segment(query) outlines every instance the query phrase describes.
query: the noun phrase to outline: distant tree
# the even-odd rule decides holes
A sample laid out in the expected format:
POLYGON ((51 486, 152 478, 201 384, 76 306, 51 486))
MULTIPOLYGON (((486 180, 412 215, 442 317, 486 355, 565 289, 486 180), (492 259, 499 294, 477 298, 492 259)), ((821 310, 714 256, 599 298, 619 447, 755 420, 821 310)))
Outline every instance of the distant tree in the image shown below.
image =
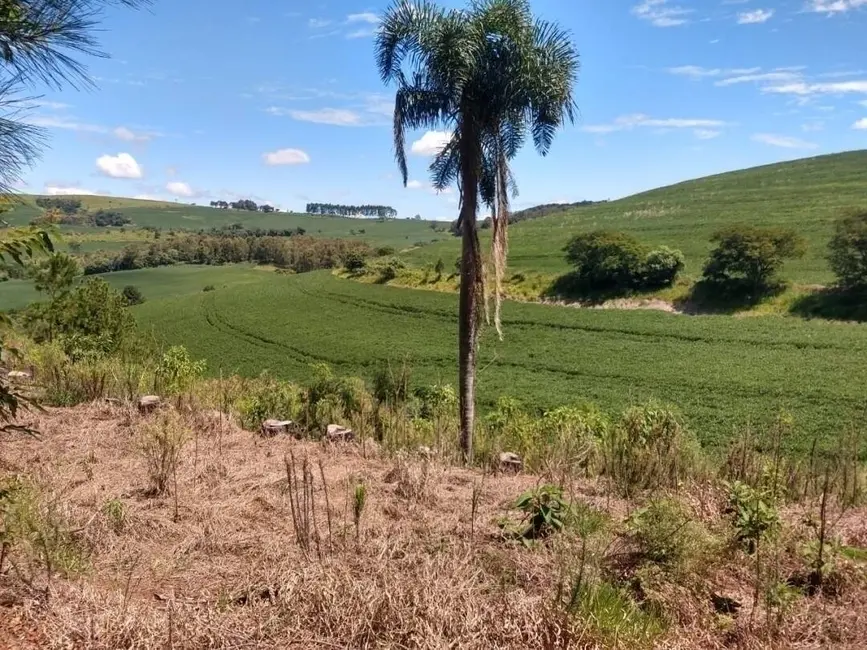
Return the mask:
POLYGON ((806 241, 791 229, 764 229, 746 225, 735 225, 716 232, 710 241, 717 243, 705 265, 703 274, 704 282, 728 294, 754 298, 759 298, 780 288, 782 284, 777 275, 786 260, 802 257, 806 250, 806 241))
POLYGON ((133 285, 126 285, 121 292, 126 301, 129 306, 139 305, 145 302, 145 299, 140 289, 133 285))
POLYGON ((413 220, 420 221, 422 220, 422 218, 420 214, 416 214, 413 218, 413 220))
POLYGON ((272 213, 276 210, 275 209, 274 207, 266 204, 259 206, 259 210, 264 213, 272 213))
POLYGON ((346 255, 344 262, 344 268, 348 271, 353 272, 357 272, 364 269, 366 263, 364 257, 361 253, 353 251, 346 255))
POLYGON ((132 223, 131 219, 119 211, 113 210, 108 210, 100 209, 90 215, 88 220, 94 225, 100 227, 106 227, 110 226, 119 227, 132 223))
POLYGON ((838 283, 842 288, 850 290, 862 290, 867 289, 867 211, 843 217, 836 222, 834 235, 829 243, 829 252, 828 259, 832 270, 838 278, 838 283))
POLYGON ((384 220, 397 217, 397 211, 389 206, 373 205, 348 205, 324 203, 308 203, 305 210, 309 214, 344 216, 356 216, 377 217, 384 220))
POLYGON ((437 275, 437 279, 440 279, 445 269, 445 265, 443 259, 439 258, 436 263, 434 269, 437 275))
POLYGON ((35 201, 36 205, 46 210, 54 209, 70 215, 78 212, 82 206, 82 200, 69 197, 38 197, 35 201))

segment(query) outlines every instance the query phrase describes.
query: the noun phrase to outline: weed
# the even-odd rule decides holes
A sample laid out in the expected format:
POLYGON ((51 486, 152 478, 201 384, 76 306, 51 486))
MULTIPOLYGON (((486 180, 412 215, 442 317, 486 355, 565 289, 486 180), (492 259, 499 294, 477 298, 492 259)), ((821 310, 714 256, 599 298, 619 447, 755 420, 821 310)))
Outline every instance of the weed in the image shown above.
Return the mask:
POLYGON ((355 486, 353 494, 353 518, 355 529, 356 545, 360 539, 362 518, 367 500, 367 487, 365 482, 361 481, 355 486))
POLYGON ((571 504, 564 498, 562 488, 554 485, 543 485, 525 492, 519 496, 514 506, 525 514, 522 523, 526 524, 525 528, 518 533, 518 537, 524 541, 541 539, 563 530, 568 523, 572 511, 571 504))
POLYGON ((104 504, 102 510, 115 533, 121 534, 126 526, 126 508, 123 502, 119 499, 111 499, 104 504))

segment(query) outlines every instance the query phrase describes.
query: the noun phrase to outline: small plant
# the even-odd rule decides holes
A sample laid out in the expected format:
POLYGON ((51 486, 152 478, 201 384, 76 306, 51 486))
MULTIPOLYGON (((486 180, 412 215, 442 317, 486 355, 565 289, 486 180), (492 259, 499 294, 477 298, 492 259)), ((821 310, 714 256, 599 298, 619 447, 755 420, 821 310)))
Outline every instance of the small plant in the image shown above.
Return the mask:
POLYGON ((775 534, 780 526, 779 514, 769 492, 759 488, 754 488, 739 481, 735 481, 728 486, 729 492, 727 512, 733 517, 733 523, 736 533, 737 540, 745 544, 747 552, 751 554, 756 552, 762 540, 775 534))
POLYGON ((180 396, 189 390, 192 386, 204 373, 207 363, 203 360, 193 361, 185 347, 181 346, 172 346, 163 356, 157 368, 156 374, 158 379, 162 384, 167 394, 171 395, 180 396))
POLYGON ((126 508, 123 502, 119 499, 111 499, 103 505, 103 512, 115 533, 119 534, 123 532, 126 524, 126 508))
POLYGON ((519 533, 519 537, 525 541, 541 539, 563 530, 568 523, 572 510, 571 506, 564 497, 562 488, 554 485, 543 485, 527 491, 520 495, 515 503, 515 507, 525 513, 522 523, 526 523, 525 528, 519 533))
POLYGON ((355 487, 353 494, 353 519, 355 527, 356 544, 360 539, 360 535, 362 519, 366 503, 367 495, 367 487, 364 481, 360 481, 355 487))
POLYGON ((638 545, 643 556, 654 563, 673 566, 682 562, 688 555, 690 544, 697 540, 696 530, 689 512, 681 503, 673 499, 660 499, 652 502, 647 506, 634 512, 627 521, 627 526, 638 545))
POLYGON ((140 444, 141 453, 144 457, 151 491, 155 495, 163 495, 169 491, 170 480, 176 477, 176 471, 179 464, 183 448, 189 438, 189 433, 176 415, 164 414, 157 421, 145 423, 141 433, 140 444))
POLYGON ((207 285, 203 288, 203 292, 211 292, 216 290, 216 289, 215 285, 211 284, 207 285))

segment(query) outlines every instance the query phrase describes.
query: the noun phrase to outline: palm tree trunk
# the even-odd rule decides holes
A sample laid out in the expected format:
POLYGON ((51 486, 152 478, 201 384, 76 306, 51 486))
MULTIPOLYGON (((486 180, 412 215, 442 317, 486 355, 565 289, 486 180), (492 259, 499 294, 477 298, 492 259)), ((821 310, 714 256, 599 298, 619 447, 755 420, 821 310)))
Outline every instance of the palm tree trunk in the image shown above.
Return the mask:
POLYGON ((479 301, 482 288, 482 262, 476 222, 478 202, 479 167, 481 159, 480 144, 473 129, 464 124, 461 150, 461 182, 462 202, 460 218, 462 229, 462 244, 461 277, 459 303, 459 370, 460 446, 465 463, 472 462, 475 407, 475 388, 476 354, 478 345, 479 301))

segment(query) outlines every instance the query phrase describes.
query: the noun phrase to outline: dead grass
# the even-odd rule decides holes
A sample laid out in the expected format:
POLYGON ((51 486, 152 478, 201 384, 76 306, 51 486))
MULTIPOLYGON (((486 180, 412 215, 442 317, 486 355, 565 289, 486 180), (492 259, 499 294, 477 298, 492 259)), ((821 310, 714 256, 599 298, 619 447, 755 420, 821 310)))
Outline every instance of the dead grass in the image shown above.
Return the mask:
MULTIPOLYGON (((537 476, 489 476, 414 456, 385 457, 354 445, 324 445, 281 437, 263 439, 228 422, 205 426, 200 415, 185 416, 199 443, 184 447, 177 470, 177 491, 154 496, 139 446, 140 416, 125 406, 93 405, 32 416, 40 439, 6 439, 0 448, 0 472, 21 474, 63 496, 65 513, 89 551, 91 570, 81 577, 52 580, 51 599, 16 583, 9 574, 0 576, 0 648, 135 648, 608 648, 587 620, 568 615, 554 600, 564 567, 578 555, 568 542, 541 544, 530 549, 504 541, 498 524, 517 495, 541 481, 537 476), (327 553, 304 553, 295 540, 284 456, 310 460, 318 532, 327 553), (353 523, 353 490, 361 481, 366 485, 366 503, 358 544, 353 523), (3 636, 5 623, 16 624, 14 642, 3 636), (318 467, 320 460, 328 493, 329 512, 318 467), (479 495, 472 523, 474 488, 479 495)), ((856 648, 867 635, 867 595, 862 568, 847 566, 850 583, 839 598, 803 599, 784 627, 785 638, 769 640, 743 629, 750 610, 749 563, 734 555, 731 566, 714 568, 703 587, 658 585, 652 597, 665 600, 674 625, 656 643, 659 648, 856 648), (744 601, 743 613, 729 624, 716 615, 706 596, 713 590, 744 601)), ((606 494, 596 482, 583 481, 567 487, 574 498, 604 510, 619 522, 633 506, 606 494)), ((859 540, 864 534, 864 510, 851 510, 839 526, 840 533, 859 540)), ((713 506, 698 508, 711 519, 713 506)))

